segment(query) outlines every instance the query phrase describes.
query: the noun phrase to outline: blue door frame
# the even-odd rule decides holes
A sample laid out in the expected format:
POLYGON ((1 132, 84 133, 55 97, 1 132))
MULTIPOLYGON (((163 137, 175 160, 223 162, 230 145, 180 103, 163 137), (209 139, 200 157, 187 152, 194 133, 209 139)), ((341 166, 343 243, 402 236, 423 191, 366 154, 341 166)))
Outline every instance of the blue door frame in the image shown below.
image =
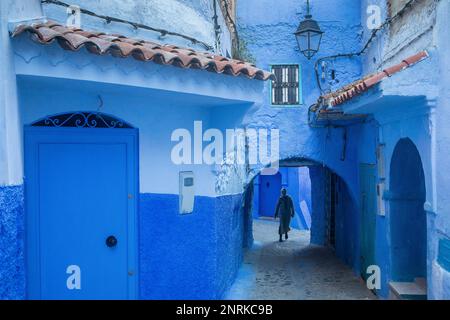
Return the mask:
MULTIPOLYGON (((26 253, 27 299, 48 299, 48 295, 42 294, 44 285, 42 280, 44 272, 42 265, 42 255, 54 244, 41 248, 41 238, 46 236, 41 233, 41 228, 48 226, 40 224, 44 220, 40 209, 42 196, 40 190, 43 183, 40 179, 40 155, 44 149, 50 150, 47 154, 52 154, 54 148, 49 146, 61 146, 71 148, 77 152, 87 149, 96 150, 97 154, 102 155, 102 150, 111 150, 119 154, 122 161, 116 164, 122 173, 120 177, 124 177, 122 184, 123 188, 115 188, 125 193, 126 200, 120 196, 121 206, 127 210, 126 217, 120 217, 117 224, 121 230, 126 230, 126 246, 119 249, 125 252, 120 259, 124 268, 119 270, 120 275, 125 269, 126 275, 121 279, 120 294, 111 296, 127 299, 138 299, 138 271, 138 218, 139 182, 138 129, 81 128, 36 127, 26 126, 24 129, 25 191, 26 225, 26 253), (121 165, 126 163, 126 169, 121 165), (124 221, 127 226, 122 226, 124 221)), ((61 296, 62 299, 103 299, 105 293, 108 300, 108 293, 102 292, 98 293, 99 287, 86 295, 61 296)), ((102 278, 103 284, 115 281, 113 276, 118 273, 111 272, 108 268, 102 268, 93 279, 102 278)), ((89 260, 101 259, 95 252, 84 253, 84 251, 78 254, 84 255, 88 254, 89 260)), ((64 148, 58 152, 69 162, 74 160, 68 156, 64 154, 64 148)), ((67 277, 68 275, 64 273, 54 277, 67 277)), ((61 179, 64 179, 64 172, 61 172, 61 179)), ((97 207, 101 207, 101 203, 95 203, 97 207)), ((92 179, 100 179, 97 175, 92 179)), ((88 181, 85 186, 91 186, 88 181)), ((46 168, 52 167, 47 163, 46 168)), ((53 214, 53 218, 59 216, 53 214)), ((73 246, 78 251, 77 246, 73 246)))

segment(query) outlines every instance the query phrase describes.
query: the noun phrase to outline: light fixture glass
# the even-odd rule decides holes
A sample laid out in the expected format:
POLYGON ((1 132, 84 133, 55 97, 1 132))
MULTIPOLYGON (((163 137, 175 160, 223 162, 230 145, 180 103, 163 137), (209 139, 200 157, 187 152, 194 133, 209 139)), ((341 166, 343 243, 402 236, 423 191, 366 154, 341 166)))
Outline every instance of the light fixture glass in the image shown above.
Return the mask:
POLYGON ((300 24, 295 34, 300 52, 309 60, 319 51, 322 37, 323 33, 318 25, 317 21, 313 20, 310 11, 310 7, 309 0, 307 0, 307 13, 304 20, 300 22, 300 24))

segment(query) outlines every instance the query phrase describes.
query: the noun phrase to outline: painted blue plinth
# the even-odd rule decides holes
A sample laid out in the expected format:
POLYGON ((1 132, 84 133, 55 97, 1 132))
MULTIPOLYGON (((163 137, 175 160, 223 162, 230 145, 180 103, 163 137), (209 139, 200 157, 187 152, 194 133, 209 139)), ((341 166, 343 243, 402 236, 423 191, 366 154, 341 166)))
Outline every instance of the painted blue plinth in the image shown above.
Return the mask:
POLYGON ((217 256, 216 275, 216 288, 217 294, 221 297, 234 281, 243 258, 243 247, 247 247, 249 242, 248 237, 252 236, 252 232, 248 232, 252 226, 248 222, 248 216, 244 214, 242 204, 242 195, 234 195, 232 196, 223 196, 216 199, 215 209, 216 219, 217 237, 216 252, 217 256))
POLYGON ((10 187, 0 187, 0 299, 23 299, 25 295, 24 256, 24 197, 23 186, 14 186, 10 187))
POLYGON ((210 197, 195 197, 194 213, 187 215, 180 215, 178 208, 178 195, 141 194, 140 201, 140 299, 219 299, 233 282, 238 269, 241 263, 244 243, 243 234, 244 219, 242 214, 241 195, 214 198, 210 197))
MULTIPOLYGON (((226 196, 216 198, 208 197, 196 197, 194 213, 182 216, 178 212, 178 195, 141 194, 140 199, 139 222, 139 240, 140 272, 139 277, 140 299, 219 299, 231 285, 242 262, 243 248, 252 240, 245 237, 251 237, 251 219, 243 214, 242 203, 242 195, 226 196)), ((0 299, 25 299, 24 240, 24 220, 23 187, 0 187, 0 248, 0 299)))

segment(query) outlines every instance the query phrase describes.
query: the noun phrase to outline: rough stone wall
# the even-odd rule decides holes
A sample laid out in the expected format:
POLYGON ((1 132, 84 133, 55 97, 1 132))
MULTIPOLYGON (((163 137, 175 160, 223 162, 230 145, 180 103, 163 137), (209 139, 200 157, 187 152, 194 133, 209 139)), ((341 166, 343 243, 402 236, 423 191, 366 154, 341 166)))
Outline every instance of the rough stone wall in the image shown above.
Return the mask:
MULTIPOLYGON (((183 34, 193 37, 214 47, 216 40, 213 19, 214 13, 212 1, 206 0, 143 0, 139 1, 131 0, 72 0, 70 3, 102 15, 106 15, 144 24, 149 26, 183 34)), ((108 25, 102 20, 82 14, 82 27, 123 33, 129 36, 151 38, 160 42, 187 46, 205 50, 205 48, 189 42, 180 38, 171 36, 160 37, 158 33, 135 30, 130 26, 125 26, 115 23, 108 25)), ((220 7, 216 7, 221 28, 222 47, 220 51, 224 53, 228 50, 231 54, 230 34, 221 13, 220 7)), ((44 5, 44 12, 48 17, 62 21, 67 19, 66 9, 55 5, 44 5)))
POLYGON ((25 267, 24 254, 24 227, 23 223, 24 215, 24 195, 22 186, 16 186, 14 187, 0 187, 0 300, 5 299, 23 299, 25 296, 25 280, 24 271, 25 267))
POLYGON ((178 195, 141 194, 139 218, 140 224, 140 299, 220 299, 233 282, 243 258, 243 246, 250 240, 243 237, 252 235, 247 230, 252 226, 243 222, 247 217, 244 213, 241 195, 214 197, 195 197, 195 211, 189 215, 179 215, 178 210, 178 195))
POLYGON ((243 248, 250 240, 251 232, 247 231, 252 226, 245 222, 245 219, 248 218, 248 213, 244 212, 244 208, 243 203, 244 199, 243 195, 239 195, 217 197, 215 201, 215 224, 216 236, 214 249, 216 258, 215 282, 216 298, 222 298, 223 294, 227 291, 234 281, 239 268, 243 259, 243 248))
MULTIPOLYGON (((389 26, 380 32, 366 52, 363 65, 364 73, 370 73, 393 64, 399 63, 403 59, 420 51, 427 48, 434 47, 435 43, 433 32, 433 28, 436 21, 436 6, 439 0, 425 0, 421 1, 417 1, 389 26)), ((367 12, 368 5, 377 5, 381 9, 382 21, 394 15, 400 11, 408 1, 395 5, 395 10, 389 10, 389 6, 386 0, 363 0, 361 3, 362 21, 367 22, 368 16, 367 12)), ((363 42, 365 43, 371 35, 372 30, 368 29, 367 24, 363 24, 363 42)))

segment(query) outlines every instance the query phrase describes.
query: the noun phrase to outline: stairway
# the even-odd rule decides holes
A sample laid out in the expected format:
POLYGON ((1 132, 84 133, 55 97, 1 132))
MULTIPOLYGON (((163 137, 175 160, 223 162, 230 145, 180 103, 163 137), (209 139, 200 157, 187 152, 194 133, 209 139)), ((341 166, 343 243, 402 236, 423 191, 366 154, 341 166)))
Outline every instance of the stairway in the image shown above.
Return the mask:
POLYGON ((390 293, 389 298, 393 300, 427 300, 427 288, 426 279, 422 278, 416 278, 414 282, 390 282, 389 285, 390 289, 390 293))

